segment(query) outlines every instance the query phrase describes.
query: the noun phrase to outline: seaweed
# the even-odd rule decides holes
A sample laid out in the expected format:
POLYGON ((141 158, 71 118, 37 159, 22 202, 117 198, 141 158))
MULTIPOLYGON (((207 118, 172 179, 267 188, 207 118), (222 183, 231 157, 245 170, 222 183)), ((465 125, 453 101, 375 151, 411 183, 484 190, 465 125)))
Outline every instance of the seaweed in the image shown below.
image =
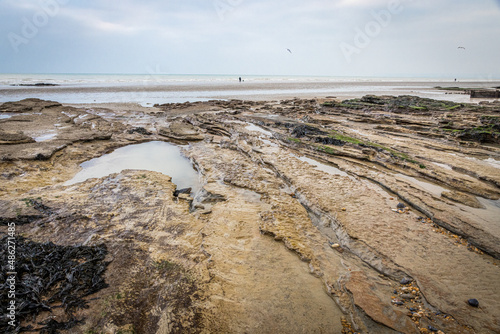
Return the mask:
POLYGON ((288 137, 287 140, 295 143, 301 143, 302 141, 300 139, 296 138, 288 137))
POLYGON ((39 212, 43 214, 49 215, 53 214, 53 212, 51 208, 41 203, 41 198, 34 199, 32 198, 25 198, 21 200, 26 204, 27 207, 32 207, 39 212))
POLYGON ((293 137, 298 138, 300 138, 308 136, 322 135, 326 135, 327 134, 323 131, 313 126, 312 126, 304 124, 303 125, 299 125, 294 128, 291 133, 293 137))
POLYGON ((319 136, 315 138, 315 143, 321 143, 327 145, 344 146, 346 143, 347 142, 340 139, 329 137, 321 137, 319 136))
POLYGON ((58 329, 68 329, 73 327, 81 321, 74 316, 75 310, 89 307, 84 298, 107 287, 104 278, 104 273, 109 263, 104 261, 107 254, 107 249, 105 245, 93 246, 66 246, 56 245, 52 242, 38 243, 20 236, 15 236, 15 270, 13 270, 8 261, 8 241, 13 238, 5 235, 0 241, 0 259, 1 263, 0 280, 0 300, 2 305, 8 305, 12 299, 8 295, 9 288, 15 281, 16 313, 16 328, 8 324, 9 319, 6 314, 0 315, 0 332, 10 332, 17 333, 25 331, 38 331, 42 333, 58 333, 58 329), (37 328, 19 326, 22 321, 34 321, 41 312, 47 311, 51 312, 54 308, 63 308, 65 315, 68 320, 60 322, 53 319, 45 323, 37 323, 44 326, 37 328))
POLYGON ((44 217, 45 216, 37 215, 19 215, 17 216, 12 218, 6 217, 0 217, 0 226, 8 226, 12 224, 13 223, 17 225, 17 226, 22 225, 29 224, 44 217))
POLYGON ((128 130, 128 133, 131 134, 137 133, 142 135, 149 136, 153 134, 145 129, 146 128, 141 127, 138 127, 128 130))

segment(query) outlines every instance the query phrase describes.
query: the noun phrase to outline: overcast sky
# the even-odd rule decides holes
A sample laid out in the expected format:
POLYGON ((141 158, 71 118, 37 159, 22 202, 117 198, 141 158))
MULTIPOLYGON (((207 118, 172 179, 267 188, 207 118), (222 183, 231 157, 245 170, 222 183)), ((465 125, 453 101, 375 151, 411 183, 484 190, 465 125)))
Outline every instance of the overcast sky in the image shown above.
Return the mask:
POLYGON ((275 75, 380 76, 427 77, 500 79, 500 0, 262 0, 33 0, 0 0, 0 73, 131 73, 275 75))

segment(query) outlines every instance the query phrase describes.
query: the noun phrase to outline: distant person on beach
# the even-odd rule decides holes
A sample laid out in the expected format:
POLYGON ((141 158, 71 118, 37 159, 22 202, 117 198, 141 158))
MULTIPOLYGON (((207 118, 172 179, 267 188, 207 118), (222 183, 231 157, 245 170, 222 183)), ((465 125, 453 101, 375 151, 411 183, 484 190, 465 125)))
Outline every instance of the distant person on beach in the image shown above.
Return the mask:
POLYGON ((239 78, 239 82, 242 82, 242 78, 240 76, 239 78))

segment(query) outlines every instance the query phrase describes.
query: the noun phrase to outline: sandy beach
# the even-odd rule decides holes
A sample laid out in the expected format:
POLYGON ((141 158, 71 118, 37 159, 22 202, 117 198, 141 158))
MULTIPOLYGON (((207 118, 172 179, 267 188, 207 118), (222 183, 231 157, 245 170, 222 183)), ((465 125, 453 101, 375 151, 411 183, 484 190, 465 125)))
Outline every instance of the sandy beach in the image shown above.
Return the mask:
MULTIPOLYGON (((265 92, 248 99, 182 103, 163 103, 149 108, 132 101, 107 103, 61 103, 34 99, 0 104, 0 205, 2 213, 0 231, 7 236, 8 226, 15 225, 19 250, 17 261, 24 261, 43 283, 42 300, 53 309, 51 315, 66 333, 104 332, 109 333, 239 333, 495 333, 499 331, 500 223, 500 143, 498 102, 463 104, 464 94, 446 94, 422 83, 355 84, 359 90, 344 93, 357 99, 332 98, 331 92, 314 93, 306 99, 283 99, 283 85, 245 83, 239 90, 265 92), (103 255, 81 272, 78 260, 58 279, 31 268, 30 253, 40 249, 38 258, 66 252, 97 252, 103 255), (366 90, 403 91, 410 96, 419 84, 422 96, 437 94, 452 101, 410 97, 358 97, 366 90), (79 281, 67 281, 72 270, 82 277, 79 281), (47 254, 37 246, 50 242, 47 254), (61 293, 63 284, 74 287, 61 293), (260 100, 271 95, 282 99, 260 100)), ((46 87, 40 88, 12 87, 8 93, 83 94, 134 92, 135 87, 46 87)), ((36 325, 50 316, 38 299, 28 299, 38 313, 35 323, 27 309, 21 325, 36 325)), ((295 94, 301 89, 330 89, 326 83, 290 83, 285 86, 295 94)), ((233 84, 206 87, 229 97, 233 84)), ((204 88, 181 85, 170 90, 202 92, 204 88)), ((24 292, 33 287, 18 277, 24 292)), ((147 86, 147 93, 168 90, 147 86)), ((43 266, 52 266, 49 257, 43 266)))

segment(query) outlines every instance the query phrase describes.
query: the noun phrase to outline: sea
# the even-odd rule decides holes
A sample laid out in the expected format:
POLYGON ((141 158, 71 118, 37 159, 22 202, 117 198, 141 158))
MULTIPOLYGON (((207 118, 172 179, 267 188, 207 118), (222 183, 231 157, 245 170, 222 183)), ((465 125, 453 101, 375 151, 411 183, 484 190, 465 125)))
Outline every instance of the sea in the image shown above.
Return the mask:
POLYGON ((300 97, 329 97, 352 98, 369 94, 382 95, 411 95, 464 102, 469 102, 469 98, 462 94, 451 94, 434 88, 438 86, 481 87, 499 86, 500 82, 475 80, 458 81, 448 78, 385 78, 363 77, 305 76, 247 75, 183 75, 161 74, 0 74, 0 102, 16 101, 26 98, 37 98, 71 104, 102 103, 136 103, 147 107, 155 104, 206 101, 216 99, 243 99, 266 100, 300 97), (55 86, 36 86, 36 84, 50 84, 55 86))

